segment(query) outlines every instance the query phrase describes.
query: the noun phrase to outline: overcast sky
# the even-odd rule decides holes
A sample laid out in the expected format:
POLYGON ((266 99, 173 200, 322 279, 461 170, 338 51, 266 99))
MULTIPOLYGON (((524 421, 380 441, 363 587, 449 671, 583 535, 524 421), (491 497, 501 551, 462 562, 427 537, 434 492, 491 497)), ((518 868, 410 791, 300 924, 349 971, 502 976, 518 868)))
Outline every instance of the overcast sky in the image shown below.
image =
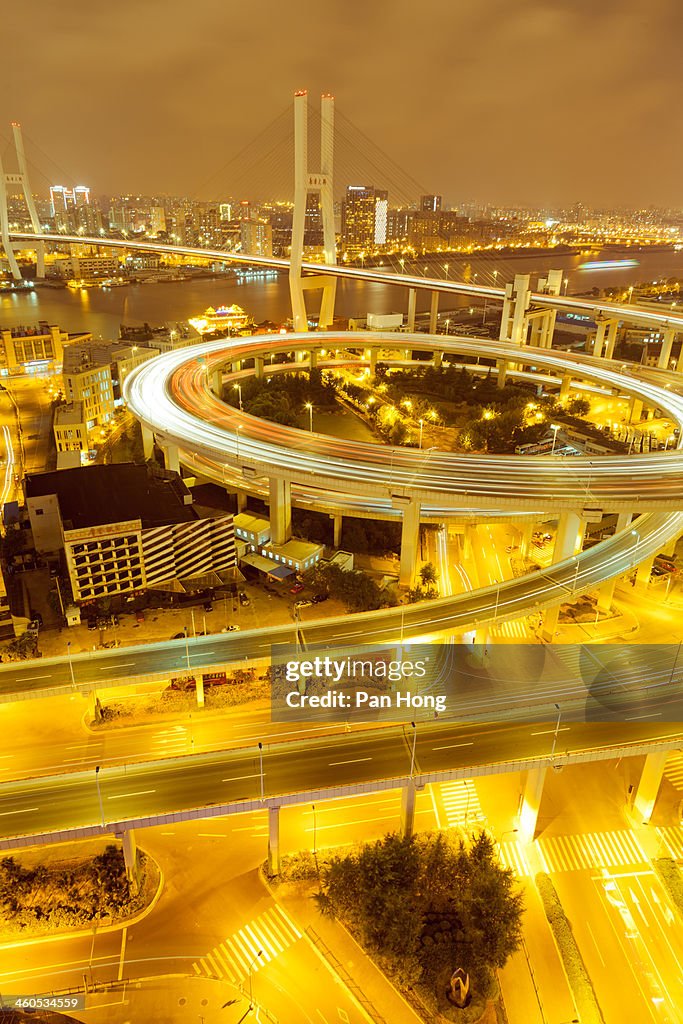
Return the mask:
MULTIPOLYGON (((2 15, 3 59, 0 133, 7 140, 11 119, 23 122, 29 156, 45 177, 34 176, 34 188, 43 190, 48 182, 89 185, 95 193, 158 192, 216 197, 233 189, 248 198, 250 187, 233 156, 286 110, 295 89, 307 88, 313 103, 322 91, 334 92, 338 109, 426 190, 443 193, 448 203, 470 200, 536 205, 569 203, 683 206, 682 0, 328 0, 318 4, 296 0, 115 0, 33 0, 6 6, 2 15)), ((263 164, 279 193, 290 173, 288 155, 275 150, 263 164)), ((398 172, 387 172, 390 191, 398 172)))

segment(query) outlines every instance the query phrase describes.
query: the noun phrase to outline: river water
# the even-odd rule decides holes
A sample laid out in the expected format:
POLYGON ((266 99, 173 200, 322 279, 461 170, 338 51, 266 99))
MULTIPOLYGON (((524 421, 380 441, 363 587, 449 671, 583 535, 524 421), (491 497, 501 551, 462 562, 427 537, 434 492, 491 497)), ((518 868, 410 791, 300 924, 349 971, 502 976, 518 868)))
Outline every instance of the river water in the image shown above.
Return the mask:
MULTIPOLYGON (((39 320, 46 320, 70 332, 91 331, 94 337, 107 339, 118 338, 120 323, 135 325, 147 322, 155 326, 166 321, 180 321, 202 313, 207 307, 238 303, 258 322, 268 319, 281 324, 291 315, 287 277, 283 274, 275 280, 238 281, 231 275, 172 283, 133 284, 108 290, 94 288, 76 291, 43 287, 30 292, 0 293, 0 327, 35 324, 39 320)), ((662 278, 676 277, 683 280, 683 251, 636 252, 607 249, 602 254, 507 257, 480 257, 465 259, 446 256, 449 280, 462 280, 468 263, 470 278, 478 284, 502 284, 520 273, 530 273, 533 288, 538 277, 552 268, 561 269, 568 280, 567 292, 576 294, 612 285, 627 285, 662 278), (638 260, 638 266, 592 271, 578 269, 583 262, 600 260, 617 260, 626 258, 638 260)), ((383 313, 407 310, 407 292, 403 289, 386 285, 339 280, 337 287, 336 313, 344 317, 365 317, 368 312, 383 313)), ((445 276, 444 263, 433 261, 417 263, 415 272, 420 273, 428 266, 427 276, 445 276)), ((429 302, 428 292, 418 297, 418 310, 427 310, 429 302)), ((309 293, 309 309, 313 311, 317 293, 309 293)), ((467 302, 463 300, 449 300, 450 306, 467 302)))

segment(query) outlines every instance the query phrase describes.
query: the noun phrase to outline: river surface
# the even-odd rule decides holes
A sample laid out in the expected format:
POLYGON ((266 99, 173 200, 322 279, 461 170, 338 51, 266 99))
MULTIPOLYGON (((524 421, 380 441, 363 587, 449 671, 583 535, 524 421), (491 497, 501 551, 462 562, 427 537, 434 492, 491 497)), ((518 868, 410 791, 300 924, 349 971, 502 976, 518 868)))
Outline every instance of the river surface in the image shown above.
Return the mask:
MULTIPOLYGON (((155 326, 168 321, 181 321, 202 313, 208 307, 238 303, 258 322, 268 319, 281 324, 291 315, 287 277, 283 273, 275 280, 237 281, 233 275, 171 283, 133 284, 107 290, 92 288, 79 291, 42 287, 30 292, 0 293, 0 327, 35 324, 40 319, 56 325, 69 332, 91 331, 95 338, 118 339, 120 324, 138 325, 147 322, 155 326)), ((607 249, 601 254, 509 257, 480 256, 468 259, 446 256, 449 279, 462 281, 469 265, 469 278, 479 284, 503 284, 519 273, 530 273, 532 285, 551 268, 561 269, 568 281, 567 292, 576 294, 588 292, 594 287, 636 284, 640 282, 672 277, 683 279, 683 251, 636 252, 607 249), (637 259, 638 266, 592 271, 578 269, 583 262, 618 259, 637 259)), ((340 281, 337 285, 336 313, 344 317, 365 317, 367 313, 406 312, 407 294, 404 289, 381 284, 340 281)), ((444 263, 433 259, 405 268, 420 274, 427 266, 428 276, 445 277, 444 263)), ((306 293, 310 312, 316 311, 317 293, 306 293)), ((418 311, 428 309, 429 295, 418 295, 418 311)), ((448 301, 450 307, 466 304, 466 299, 448 301)))

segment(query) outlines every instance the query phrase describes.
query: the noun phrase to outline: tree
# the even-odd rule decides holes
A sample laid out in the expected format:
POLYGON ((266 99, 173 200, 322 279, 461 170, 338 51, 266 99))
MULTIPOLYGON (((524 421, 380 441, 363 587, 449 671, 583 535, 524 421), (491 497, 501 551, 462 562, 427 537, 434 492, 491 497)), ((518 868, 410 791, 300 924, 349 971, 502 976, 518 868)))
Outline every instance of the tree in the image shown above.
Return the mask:
POLYGON ((427 587, 435 587, 438 580, 438 574, 432 562, 428 562, 419 570, 419 575, 423 585, 427 587))

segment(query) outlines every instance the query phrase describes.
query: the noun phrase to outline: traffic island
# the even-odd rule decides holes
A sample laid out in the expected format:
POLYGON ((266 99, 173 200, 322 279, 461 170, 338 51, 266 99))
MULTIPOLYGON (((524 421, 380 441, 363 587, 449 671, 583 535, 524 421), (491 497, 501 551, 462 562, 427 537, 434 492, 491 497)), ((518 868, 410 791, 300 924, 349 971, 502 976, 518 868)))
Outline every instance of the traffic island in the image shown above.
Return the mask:
POLYGON ((101 840, 89 842, 89 855, 84 857, 82 845, 34 848, 0 860, 0 944, 59 935, 72 937, 117 929, 138 920, 152 908, 161 891, 162 879, 160 868, 148 854, 138 850, 136 882, 128 881, 122 846, 101 840))

